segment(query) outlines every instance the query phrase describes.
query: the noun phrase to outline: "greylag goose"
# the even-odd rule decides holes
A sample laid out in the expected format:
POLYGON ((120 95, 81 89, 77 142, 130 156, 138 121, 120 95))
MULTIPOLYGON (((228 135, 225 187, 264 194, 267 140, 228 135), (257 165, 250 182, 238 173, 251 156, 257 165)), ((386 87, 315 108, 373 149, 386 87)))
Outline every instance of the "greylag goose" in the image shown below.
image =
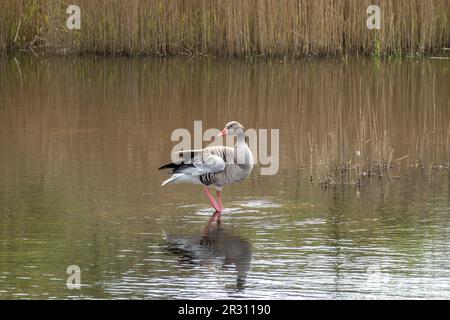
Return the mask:
POLYGON ((236 135, 237 139, 235 147, 215 146, 197 150, 184 150, 177 152, 181 162, 171 163, 162 166, 158 169, 172 169, 173 175, 162 183, 163 186, 169 183, 187 183, 200 184, 204 185, 204 192, 208 197, 212 206, 215 210, 214 216, 218 219, 223 210, 221 189, 224 185, 239 182, 249 176, 252 170, 254 164, 253 155, 246 142, 245 137, 245 129, 238 121, 231 121, 225 127, 217 136, 236 135), (209 189, 210 186, 216 188, 218 201, 215 200, 209 189))

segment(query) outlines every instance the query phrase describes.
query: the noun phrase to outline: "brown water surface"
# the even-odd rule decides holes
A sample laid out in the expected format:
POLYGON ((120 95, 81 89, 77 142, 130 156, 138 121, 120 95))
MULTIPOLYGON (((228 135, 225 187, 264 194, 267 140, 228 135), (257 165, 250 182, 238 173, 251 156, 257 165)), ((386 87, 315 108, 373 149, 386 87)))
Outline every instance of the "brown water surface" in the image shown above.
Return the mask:
POLYGON ((373 59, 270 62, 136 58, 40 58, 21 56, 0 59, 0 298, 212 298, 341 298, 450 298, 450 184, 448 166, 450 150, 450 64, 448 60, 398 60, 384 62, 373 59), (224 189, 225 210, 221 225, 204 228, 212 212, 198 185, 159 185, 168 175, 156 169, 169 160, 173 145, 171 134, 176 127, 192 130, 194 120, 203 120, 203 128, 222 128, 227 121, 238 120, 248 128, 280 130, 279 172, 273 176, 260 175, 260 165, 255 168, 251 179, 224 189), (81 267, 81 290, 66 288, 66 268, 72 264, 81 267))

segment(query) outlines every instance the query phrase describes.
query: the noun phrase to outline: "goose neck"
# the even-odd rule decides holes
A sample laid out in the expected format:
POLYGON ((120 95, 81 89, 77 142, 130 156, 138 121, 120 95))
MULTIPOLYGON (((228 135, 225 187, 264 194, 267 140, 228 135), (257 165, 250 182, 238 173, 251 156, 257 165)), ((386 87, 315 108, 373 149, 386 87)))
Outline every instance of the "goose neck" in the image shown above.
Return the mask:
POLYGON ((243 130, 239 130, 237 133, 237 145, 240 145, 245 144, 245 132, 243 130))

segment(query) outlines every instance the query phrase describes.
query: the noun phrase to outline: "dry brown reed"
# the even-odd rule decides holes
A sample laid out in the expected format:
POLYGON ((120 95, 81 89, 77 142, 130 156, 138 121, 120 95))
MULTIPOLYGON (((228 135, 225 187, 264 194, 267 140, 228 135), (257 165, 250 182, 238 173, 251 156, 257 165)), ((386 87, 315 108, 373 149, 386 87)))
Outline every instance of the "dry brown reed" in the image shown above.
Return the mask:
POLYGON ((0 4, 0 50, 20 48, 38 49, 44 48, 53 52, 136 54, 219 54, 245 56, 263 55, 272 56, 342 55, 353 52, 383 54, 423 53, 450 47, 450 6, 447 0, 332 0, 219 0, 215 1, 203 0, 184 1, 180 0, 76 0, 82 11, 82 29, 77 31, 67 30, 65 24, 67 18, 66 7, 74 1, 42 0, 2 0, 0 4), (367 8, 370 4, 380 5, 382 12, 382 30, 368 30, 366 26, 367 8))

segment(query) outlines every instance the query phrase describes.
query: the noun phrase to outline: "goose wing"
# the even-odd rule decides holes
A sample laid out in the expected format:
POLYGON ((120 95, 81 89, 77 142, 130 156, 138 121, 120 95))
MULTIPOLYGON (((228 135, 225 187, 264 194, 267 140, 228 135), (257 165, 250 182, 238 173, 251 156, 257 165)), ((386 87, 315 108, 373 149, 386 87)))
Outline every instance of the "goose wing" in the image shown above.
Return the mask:
POLYGON ((206 174, 216 173, 225 170, 227 160, 227 156, 231 150, 232 153, 235 151, 231 148, 217 146, 215 147, 206 148, 201 150, 185 150, 176 153, 182 160, 182 165, 175 169, 174 172, 180 172, 188 174, 195 176, 200 176, 206 174))

